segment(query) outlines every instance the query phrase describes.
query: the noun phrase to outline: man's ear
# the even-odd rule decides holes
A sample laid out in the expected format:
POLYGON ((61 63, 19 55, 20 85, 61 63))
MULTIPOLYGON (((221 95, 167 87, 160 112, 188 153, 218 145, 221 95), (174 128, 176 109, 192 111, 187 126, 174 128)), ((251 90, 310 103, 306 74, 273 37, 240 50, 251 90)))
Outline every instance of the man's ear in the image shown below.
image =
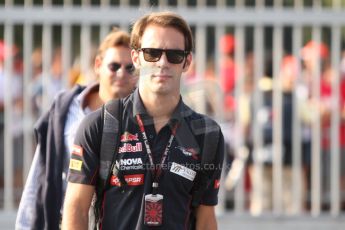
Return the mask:
POLYGON ((190 64, 191 66, 192 58, 193 58, 191 53, 189 53, 186 57, 185 61, 183 65, 183 72, 186 72, 189 68, 190 64))
POLYGON ((139 54, 140 52, 136 50, 132 49, 131 52, 131 56, 133 64, 137 70, 138 68, 139 70, 140 65, 140 61, 139 54))
POLYGON ((98 55, 95 59, 94 64, 94 71, 96 74, 97 77, 99 74, 100 68, 102 64, 102 60, 98 55))

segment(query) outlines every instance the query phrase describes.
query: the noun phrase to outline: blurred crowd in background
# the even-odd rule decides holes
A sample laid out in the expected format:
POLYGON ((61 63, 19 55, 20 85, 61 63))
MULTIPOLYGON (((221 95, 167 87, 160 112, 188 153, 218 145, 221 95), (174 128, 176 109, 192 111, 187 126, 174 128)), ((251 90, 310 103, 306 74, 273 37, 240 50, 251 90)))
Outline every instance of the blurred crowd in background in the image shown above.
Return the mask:
MULTIPOLYGON (((244 66, 242 70, 238 66, 235 61, 235 40, 233 35, 229 34, 221 38, 219 42, 221 58, 219 76, 215 75, 213 63, 208 67, 203 78, 198 78, 192 68, 185 78, 185 88, 192 87, 196 79, 206 80, 207 113, 211 115, 215 113, 216 97, 220 89, 223 99, 223 106, 226 123, 233 124, 230 129, 230 134, 224 133, 227 138, 229 162, 235 157, 234 144, 239 126, 244 135, 244 143, 250 153, 244 173, 245 179, 244 183, 248 210, 253 214, 259 214, 263 212, 272 210, 273 206, 273 148, 273 122, 274 116, 273 101, 274 87, 280 87, 282 98, 282 125, 282 137, 283 191, 283 207, 285 214, 293 214, 293 171, 292 167, 293 161, 293 138, 294 108, 298 107, 298 113, 301 131, 301 156, 302 168, 301 173, 302 183, 302 201, 301 206, 303 210, 311 209, 311 169, 312 147, 312 127, 316 114, 320 114, 321 178, 321 210, 329 210, 331 201, 331 186, 330 182, 331 172, 331 124, 332 114, 339 112, 340 116, 339 136, 340 168, 340 179, 341 209, 345 211, 345 49, 341 53, 340 69, 332 69, 330 49, 325 43, 318 43, 312 40, 307 41, 300 51, 300 58, 289 54, 284 54, 277 76, 273 76, 272 63, 272 56, 268 56, 264 62, 264 73, 255 86, 255 54, 251 51, 246 53, 244 66), (263 148, 255 154, 253 146, 254 119, 258 119, 262 130, 263 148), (254 103, 256 103, 254 90, 259 90, 262 96, 262 103, 256 115, 253 114, 254 103), (253 158, 263 164, 263 173, 262 181, 254 169, 253 158), (235 89, 239 71, 243 71, 243 88, 239 89, 240 93, 236 95, 235 89), (319 81, 319 101, 313 89, 315 81, 319 81), (258 196, 251 191, 255 188, 262 188, 262 196, 258 196), (333 81, 340 76, 338 90, 333 88, 333 81), (234 125, 238 110, 240 115, 239 120, 240 124, 234 125), (339 92, 339 101, 335 100, 335 91, 339 92), (274 79, 278 79, 279 85, 274 84, 274 79)), ((193 104, 194 95, 192 91, 191 97, 186 96, 189 104, 193 104)), ((232 208, 233 203, 227 205, 232 208)))

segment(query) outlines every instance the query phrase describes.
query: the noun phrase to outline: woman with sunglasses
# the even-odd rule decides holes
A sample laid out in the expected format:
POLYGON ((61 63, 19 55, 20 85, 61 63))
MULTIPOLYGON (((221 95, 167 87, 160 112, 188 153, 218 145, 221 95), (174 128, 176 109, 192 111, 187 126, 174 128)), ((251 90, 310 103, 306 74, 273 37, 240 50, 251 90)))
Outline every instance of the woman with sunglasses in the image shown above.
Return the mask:
MULTIPOLYGON (((224 142, 219 126, 212 120, 195 112, 183 103, 180 93, 181 74, 187 70, 192 60, 191 52, 193 47, 191 31, 185 20, 175 13, 167 12, 159 12, 149 14, 141 18, 134 24, 131 36, 132 61, 139 74, 138 88, 129 96, 123 100, 123 114, 121 119, 120 144, 115 156, 116 162, 109 181, 109 188, 105 191, 99 226, 103 229, 135 230, 133 229, 217 229, 214 207, 217 203, 217 197, 223 158, 224 142), (208 166, 202 164, 202 159, 211 155, 208 166), (191 212, 196 219, 196 225, 192 225, 191 212), (207 147, 210 141, 214 141, 211 149, 207 147), (206 135, 218 137, 208 139, 206 135), (206 180, 201 173, 208 175, 206 180), (195 191, 201 191, 197 197, 195 191)), ((87 229, 87 214, 95 188, 97 175, 102 168, 99 163, 100 137, 102 133, 102 125, 101 110, 85 118, 79 129, 75 141, 83 157, 71 154, 72 160, 81 160, 81 168, 70 168, 63 220, 63 229, 87 229)))

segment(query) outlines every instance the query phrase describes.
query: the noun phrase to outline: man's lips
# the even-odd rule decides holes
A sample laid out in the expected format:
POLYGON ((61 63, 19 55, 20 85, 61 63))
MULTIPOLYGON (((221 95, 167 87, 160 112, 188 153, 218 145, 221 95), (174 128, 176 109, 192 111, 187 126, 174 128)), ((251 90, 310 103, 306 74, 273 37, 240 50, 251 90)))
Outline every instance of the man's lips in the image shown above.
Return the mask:
POLYGON ((153 75, 153 78, 155 78, 159 80, 167 80, 171 78, 172 78, 172 76, 167 74, 160 74, 156 75, 153 75))
POLYGON ((127 81, 121 80, 114 80, 113 82, 112 80, 112 85, 121 86, 123 86, 129 83, 125 82, 127 81))

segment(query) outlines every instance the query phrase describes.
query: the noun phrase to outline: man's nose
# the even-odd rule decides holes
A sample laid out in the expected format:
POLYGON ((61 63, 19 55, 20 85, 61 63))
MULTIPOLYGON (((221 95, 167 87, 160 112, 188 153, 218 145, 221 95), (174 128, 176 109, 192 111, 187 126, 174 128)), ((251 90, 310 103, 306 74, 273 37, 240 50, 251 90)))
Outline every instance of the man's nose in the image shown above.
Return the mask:
POLYGON ((159 66, 164 66, 168 64, 169 62, 167 59, 166 53, 164 52, 163 52, 159 60, 158 61, 159 66))
POLYGON ((127 72, 124 67, 125 66, 121 66, 115 73, 116 73, 116 77, 120 78, 125 77, 127 72))

